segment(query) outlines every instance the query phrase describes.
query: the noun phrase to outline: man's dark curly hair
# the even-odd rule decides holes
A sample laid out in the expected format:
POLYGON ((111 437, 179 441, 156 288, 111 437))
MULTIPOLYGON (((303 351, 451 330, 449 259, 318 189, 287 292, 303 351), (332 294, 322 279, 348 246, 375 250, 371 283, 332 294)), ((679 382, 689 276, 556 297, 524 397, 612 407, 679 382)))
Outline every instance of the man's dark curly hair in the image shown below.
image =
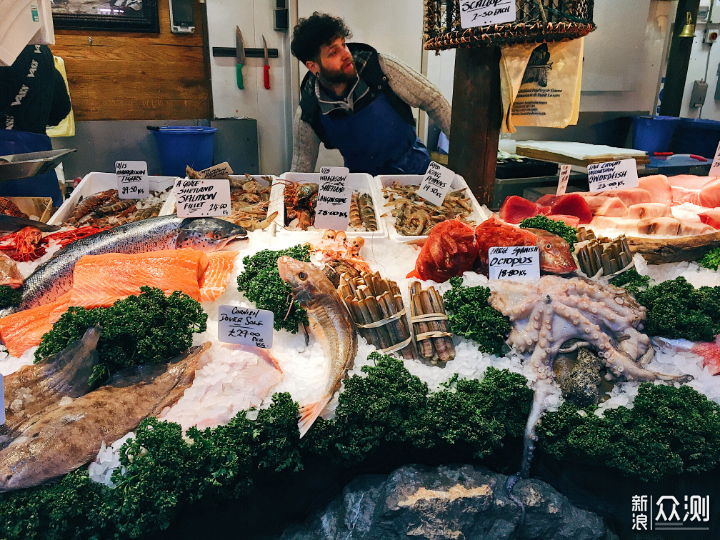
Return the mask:
POLYGON ((352 34, 341 18, 318 12, 314 12, 310 17, 301 19, 294 28, 291 46, 292 54, 304 63, 318 58, 321 46, 330 44, 338 37, 350 38, 352 34))

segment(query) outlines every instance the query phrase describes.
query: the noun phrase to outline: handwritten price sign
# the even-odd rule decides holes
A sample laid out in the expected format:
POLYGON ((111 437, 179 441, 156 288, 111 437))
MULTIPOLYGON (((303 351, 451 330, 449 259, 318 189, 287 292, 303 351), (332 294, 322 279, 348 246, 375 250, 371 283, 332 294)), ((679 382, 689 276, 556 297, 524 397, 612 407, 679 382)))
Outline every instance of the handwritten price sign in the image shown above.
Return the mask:
POLYGON ((330 229, 338 231, 344 231, 348 228, 351 193, 347 185, 347 177, 350 169, 343 167, 321 167, 316 210, 315 227, 319 229, 330 229))
POLYGON ((174 187, 177 204, 177 217, 224 217, 229 216, 231 211, 230 190, 229 180, 212 180, 178 179, 174 187))
POLYGON ((460 5, 461 24, 462 28, 469 28, 516 21, 516 4, 515 0, 461 0, 460 5))
POLYGON ((635 159, 627 159, 618 161, 601 163, 588 165, 587 169, 588 173, 589 192, 599 192, 611 190, 638 187, 639 183, 637 172, 637 167, 635 159))
POLYGON ((150 194, 149 181, 146 162, 142 161, 118 161, 115 163, 118 193, 120 199, 136 199, 147 198, 150 194))
POLYGON ((267 349, 271 348, 273 339, 273 333, 274 315, 272 311, 246 308, 236 306, 220 305, 218 312, 218 339, 223 342, 257 347, 267 349))
POLYGON ((522 279, 539 279, 540 275, 539 262, 539 249, 534 246, 517 246, 513 247, 494 247, 489 249, 489 279, 502 279, 515 280, 522 279))
POLYGON ((720 176, 720 145, 719 143, 715 154, 711 168, 709 172, 709 176, 720 176))
POLYGON ((442 206, 444 200, 450 189, 452 181, 455 175, 453 171, 433 161, 431 161, 418 189, 419 196, 437 206, 442 206))

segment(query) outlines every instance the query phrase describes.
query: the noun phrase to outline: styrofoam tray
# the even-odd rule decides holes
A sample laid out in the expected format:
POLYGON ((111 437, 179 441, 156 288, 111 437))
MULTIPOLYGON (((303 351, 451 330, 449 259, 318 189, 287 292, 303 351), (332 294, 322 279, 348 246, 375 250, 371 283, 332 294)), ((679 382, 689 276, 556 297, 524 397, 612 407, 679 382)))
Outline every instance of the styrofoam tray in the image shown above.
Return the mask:
MULTIPOLYGON (((174 190, 171 190, 166 201, 163 206, 160 212, 159 216, 171 215, 176 213, 176 199, 174 190)), ((260 185, 266 187, 271 185, 277 177, 272 175, 251 175, 260 185), (265 178, 269 178, 271 178, 272 182, 268 182, 265 178)), ((273 194, 271 190, 271 199, 268 211, 268 214, 271 214, 273 210, 273 194)), ((233 179, 244 179, 246 175, 228 175, 233 179)), ((279 214, 275 221, 280 220, 280 214, 279 214)))
MULTIPOLYGON (((388 232, 390 238, 399 242, 406 243, 422 244, 427 239, 427 235, 421 236, 405 236, 398 233, 395 227, 395 218, 392 214, 393 206, 384 206, 388 201, 383 197, 382 188, 391 186, 397 180, 402 186, 411 185, 420 185, 424 175, 381 175, 373 178, 372 186, 375 193, 376 197, 380 202, 379 212, 383 217, 382 219, 388 232)), ((451 191, 455 191, 465 187, 466 193, 470 199, 473 210, 467 219, 475 222, 475 227, 484 221, 486 217, 476 199, 468 187, 462 176, 456 174, 451 184, 451 191)))
MULTIPOLYGON (((284 193, 285 185, 282 180, 297 182, 301 184, 308 183, 319 183, 320 173, 301 173, 287 172, 280 175, 280 180, 276 180, 273 185, 273 192, 271 196, 271 211, 277 210, 279 212, 277 222, 277 235, 305 236, 312 237, 319 235, 320 230, 313 228, 307 231, 286 229, 284 225, 285 221, 284 193)), ((372 178, 369 174, 361 173, 350 173, 346 181, 348 186, 354 191, 358 191, 362 193, 369 193, 372 197, 378 229, 377 231, 346 231, 347 237, 384 238, 387 234, 386 230, 380 215, 380 200, 378 200, 376 192, 372 188, 372 178)))
MULTIPOLYGON (((117 176, 113 173, 92 172, 87 174, 48 222, 51 225, 60 225, 69 218, 80 200, 101 192, 112 189, 117 189, 117 176)), ((156 177, 150 176, 150 189, 153 191, 162 191, 174 183, 175 177, 156 177)))

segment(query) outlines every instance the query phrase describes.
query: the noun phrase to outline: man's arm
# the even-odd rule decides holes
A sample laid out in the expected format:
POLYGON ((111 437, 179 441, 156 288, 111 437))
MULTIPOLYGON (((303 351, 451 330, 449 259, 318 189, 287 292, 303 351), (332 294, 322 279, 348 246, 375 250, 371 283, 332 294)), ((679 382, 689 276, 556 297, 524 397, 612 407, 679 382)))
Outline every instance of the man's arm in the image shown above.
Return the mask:
POLYGON ((412 107, 418 107, 427 113, 433 122, 438 125, 443 133, 450 138, 451 106, 442 94, 439 88, 422 75, 393 55, 381 53, 379 57, 380 67, 386 75, 393 92, 412 107))
POLYGON ((293 157, 291 169, 292 172, 314 172, 318 156, 320 144, 320 139, 309 124, 301 119, 302 112, 299 106, 294 117, 293 128, 293 157))

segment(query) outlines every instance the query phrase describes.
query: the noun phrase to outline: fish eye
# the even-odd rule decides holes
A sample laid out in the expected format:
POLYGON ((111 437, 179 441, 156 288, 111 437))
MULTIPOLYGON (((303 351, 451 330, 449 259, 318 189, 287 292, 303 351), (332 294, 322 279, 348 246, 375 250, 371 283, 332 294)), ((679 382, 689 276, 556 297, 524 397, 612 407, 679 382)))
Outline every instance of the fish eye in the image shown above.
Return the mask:
POLYGON ((304 281, 305 280, 307 279, 307 274, 304 272, 300 272, 298 275, 299 279, 304 281))
POLYGON ((545 245, 546 249, 551 249, 552 245, 549 243, 545 245))

